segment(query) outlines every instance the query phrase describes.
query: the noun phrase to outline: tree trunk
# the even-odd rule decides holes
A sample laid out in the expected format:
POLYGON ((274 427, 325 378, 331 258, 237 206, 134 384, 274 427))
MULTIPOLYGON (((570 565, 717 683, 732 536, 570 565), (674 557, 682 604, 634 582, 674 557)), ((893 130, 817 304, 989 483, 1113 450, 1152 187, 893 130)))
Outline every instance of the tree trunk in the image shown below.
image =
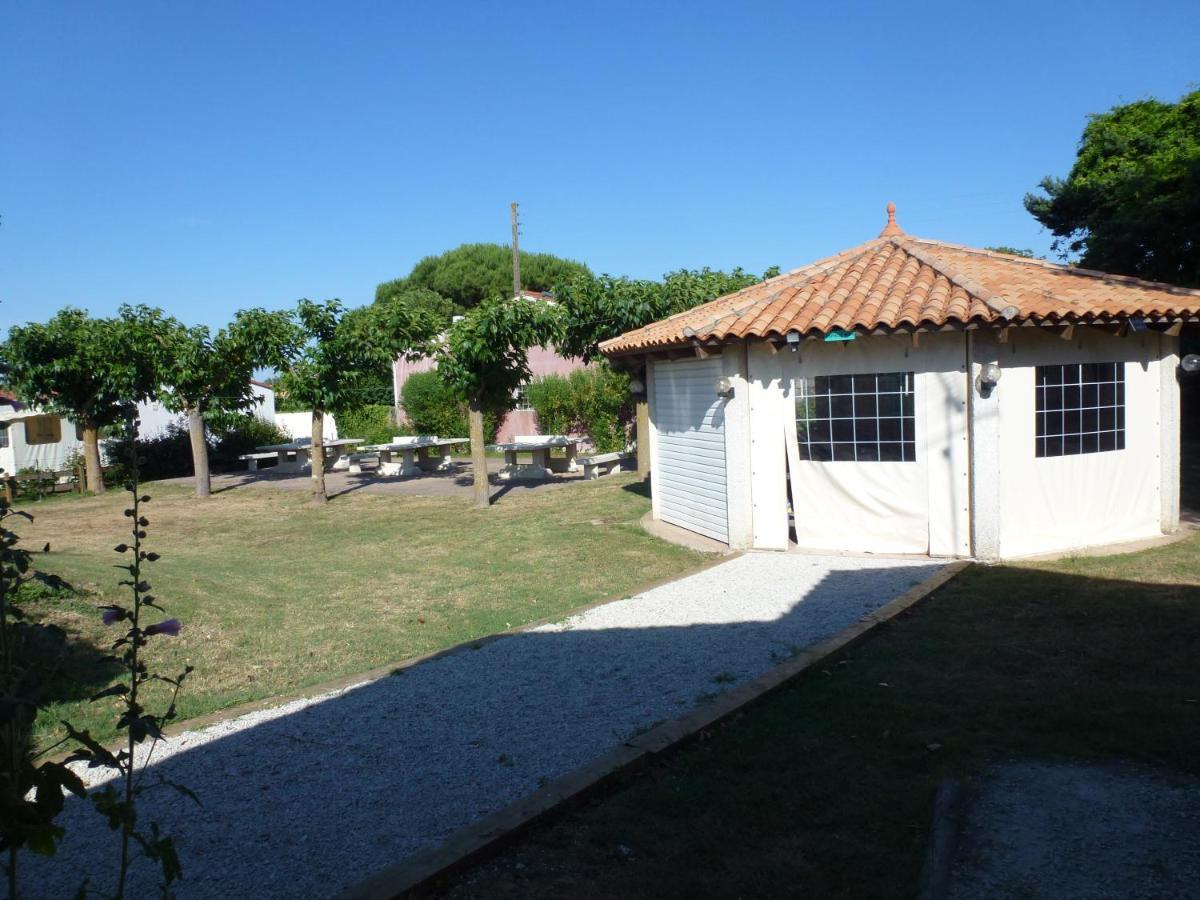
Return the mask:
POLYGON ((211 483, 208 450, 205 431, 205 426, 202 414, 198 407, 189 407, 187 412, 195 480, 196 497, 208 497, 211 492, 211 483))
POLYGON ((314 407, 312 414, 312 426, 310 456, 311 464, 312 499, 315 503, 322 504, 328 501, 325 483, 323 430, 324 411, 314 407))
POLYGON ((490 505, 490 495, 484 439, 484 423, 482 406, 478 398, 472 398, 469 407, 469 434, 471 446, 475 507, 486 508, 490 505))
POLYGON ((102 466, 100 454, 98 428, 94 426, 83 426, 82 432, 85 462, 85 488, 98 495, 105 491, 102 466))
POLYGON ((644 398, 636 401, 636 431, 637 471, 639 476, 643 478, 650 474, 651 469, 649 431, 648 403, 644 398))

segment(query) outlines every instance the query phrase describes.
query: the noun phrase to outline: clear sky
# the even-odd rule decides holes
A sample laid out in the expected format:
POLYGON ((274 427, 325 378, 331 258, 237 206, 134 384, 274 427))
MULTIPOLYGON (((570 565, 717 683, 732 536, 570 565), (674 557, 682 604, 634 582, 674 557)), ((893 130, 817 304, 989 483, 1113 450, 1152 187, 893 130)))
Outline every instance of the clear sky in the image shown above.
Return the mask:
POLYGON ((508 242, 508 202, 521 202, 523 248, 580 258, 597 271, 651 278, 678 267, 791 268, 875 236, 893 199, 901 225, 914 234, 976 245, 1007 244, 1047 253, 1050 241, 1020 202, 1045 174, 1066 174, 1087 114, 1148 96, 1173 100, 1200 81, 1200 6, 1191 2, 891 3, 506 3, 228 2, 29 3, 0 0, 0 326, 46 317, 68 302, 107 315, 121 302, 147 302, 191 322, 222 325, 238 307, 282 307, 303 296, 368 303, 378 282, 405 274, 418 258, 470 241, 508 242))

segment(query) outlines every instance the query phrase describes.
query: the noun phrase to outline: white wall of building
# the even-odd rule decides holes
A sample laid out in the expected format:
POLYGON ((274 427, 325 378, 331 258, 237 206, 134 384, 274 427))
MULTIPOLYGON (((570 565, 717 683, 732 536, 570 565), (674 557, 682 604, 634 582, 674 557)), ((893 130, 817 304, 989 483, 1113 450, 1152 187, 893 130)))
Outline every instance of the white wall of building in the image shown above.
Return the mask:
POLYGON ((1120 337, 1097 329, 1077 327, 1070 341, 1040 328, 1011 328, 1007 344, 1000 344, 998 356, 1003 375, 994 392, 999 396, 999 555, 1004 558, 1076 549, 1150 537, 1163 532, 1162 482, 1178 480, 1177 464, 1171 476, 1164 473, 1161 463, 1163 447, 1161 365, 1170 366, 1174 385, 1173 358, 1161 364, 1162 337, 1149 331, 1120 337), (1035 456, 1035 366, 1078 362, 1123 362, 1125 383, 1125 448, 1121 450, 1043 458, 1035 456))
MULTIPOLYGON (((275 424, 286 434, 291 438, 312 438, 312 415, 310 410, 302 412, 275 413, 275 424)), ((334 415, 326 413, 323 424, 323 436, 325 440, 338 440, 338 433, 334 415)))
POLYGON ((79 438, 75 424, 69 420, 60 417, 61 440, 53 443, 28 444, 26 440, 24 417, 40 414, 37 410, 9 404, 0 404, 0 423, 6 424, 8 447, 0 447, 0 466, 6 474, 16 474, 25 469, 36 469, 52 471, 65 469, 69 457, 82 452, 82 442, 79 438))
MULTIPOLYGON (((179 413, 173 413, 162 404, 156 401, 139 403, 138 408, 139 426, 138 435, 143 441, 163 436, 173 424, 183 428, 187 427, 186 415, 179 413)), ((274 390, 268 385, 252 380, 249 389, 258 402, 248 411, 264 422, 273 423, 275 419, 275 403, 274 390)))

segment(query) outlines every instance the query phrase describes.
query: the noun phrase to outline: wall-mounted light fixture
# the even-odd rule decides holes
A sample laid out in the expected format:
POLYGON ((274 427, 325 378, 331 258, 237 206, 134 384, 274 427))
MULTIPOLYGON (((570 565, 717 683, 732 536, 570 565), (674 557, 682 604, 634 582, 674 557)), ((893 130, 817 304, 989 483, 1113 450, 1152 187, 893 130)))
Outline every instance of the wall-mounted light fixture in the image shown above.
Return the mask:
POLYGON ((794 353, 798 352, 800 343, 800 336, 798 332, 792 331, 786 334, 785 340, 790 351, 794 353))
POLYGON ((631 377, 629 384, 629 392, 633 395, 640 395, 646 393, 646 387, 643 381, 636 377, 631 377))
POLYGON ((1196 354, 1187 354, 1180 360, 1179 369, 1182 374, 1189 375, 1200 373, 1200 355, 1196 354))
POLYGON ((726 399, 734 397, 734 387, 731 379, 727 376, 723 376, 717 379, 716 386, 716 392, 719 397, 726 399))
POLYGON ((979 373, 976 380, 976 386, 980 395, 984 397, 988 397, 997 385, 1001 377, 1002 373, 1001 367, 996 363, 986 363, 981 365, 979 373))

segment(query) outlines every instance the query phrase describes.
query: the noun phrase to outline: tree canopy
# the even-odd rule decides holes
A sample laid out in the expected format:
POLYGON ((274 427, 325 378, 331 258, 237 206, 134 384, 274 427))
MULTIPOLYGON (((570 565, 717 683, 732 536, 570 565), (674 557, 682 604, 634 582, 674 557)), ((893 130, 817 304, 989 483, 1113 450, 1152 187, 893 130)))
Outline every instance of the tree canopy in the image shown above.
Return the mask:
POLYGON ((565 311, 564 335, 557 346, 564 354, 589 360, 598 358, 600 342, 736 291, 779 273, 777 268, 769 269, 761 278, 738 268, 725 272, 706 268, 698 270, 683 269, 666 274, 661 281, 640 280, 604 275, 598 277, 578 276, 559 286, 556 298, 565 311))
POLYGON ((98 429, 118 425, 132 406, 158 395, 161 374, 169 357, 169 335, 179 324, 152 307, 124 305, 114 318, 92 318, 83 310, 66 306, 47 322, 14 326, 0 351, 0 379, 23 400, 50 412, 70 419, 83 428, 88 487, 97 493, 103 490, 98 443, 98 429))
POLYGON ((1005 245, 991 246, 983 248, 992 252, 1032 259, 1037 257, 1032 249, 1024 248, 1017 248, 1005 245))
POLYGON ((1148 99, 1120 106, 1090 118, 1081 138, 1074 166, 1065 179, 1049 176, 1040 183, 1042 194, 1026 194, 1024 207, 1056 237, 1052 247, 1065 259, 1075 255, 1084 267, 1188 286, 1200 286, 1200 91, 1194 91, 1173 104, 1148 99))
MULTIPOLYGON (((443 313, 447 324, 453 315, 461 314, 487 300, 512 296, 512 255, 510 246, 488 243, 465 244, 436 256, 428 256, 419 261, 407 276, 380 284, 376 291, 376 300, 380 301, 413 291, 429 291, 451 304, 449 308, 441 307, 426 294, 420 301, 443 313)), ((522 288, 534 291, 550 291, 559 283, 581 275, 590 276, 590 270, 583 263, 548 254, 520 251, 522 288)))

